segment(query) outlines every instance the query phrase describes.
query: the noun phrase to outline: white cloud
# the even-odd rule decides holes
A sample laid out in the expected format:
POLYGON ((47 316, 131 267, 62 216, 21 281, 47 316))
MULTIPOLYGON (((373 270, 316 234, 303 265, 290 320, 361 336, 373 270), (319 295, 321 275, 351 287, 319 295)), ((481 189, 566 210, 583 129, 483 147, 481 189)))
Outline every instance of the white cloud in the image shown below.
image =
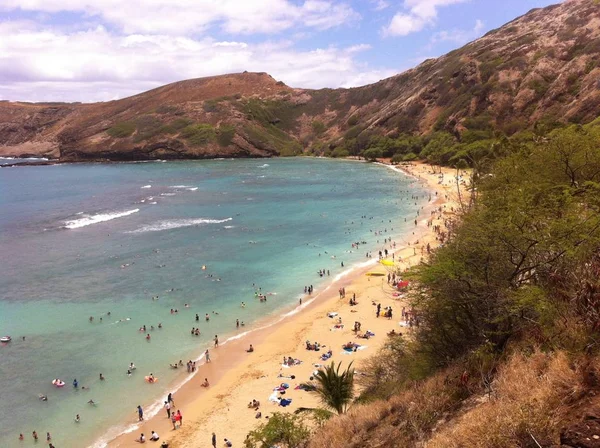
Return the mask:
POLYGON ((130 95, 171 82, 192 78, 245 71, 265 71, 293 87, 319 88, 324 87, 354 86, 372 82, 394 74, 395 70, 379 70, 361 64, 355 59, 358 52, 368 50, 369 46, 360 44, 344 48, 332 47, 303 51, 295 49, 291 41, 273 41, 258 43, 235 41, 221 41, 210 38, 196 38, 166 35, 153 35, 141 33, 119 36, 112 35, 107 28, 100 26, 84 31, 64 31, 48 29, 38 29, 29 22, 0 22, 0 94, 0 99, 38 101, 102 101, 130 95))
POLYGON ((383 36, 405 36, 409 34, 423 30, 427 26, 434 24, 437 18, 437 11, 439 7, 465 2, 469 0, 404 0, 403 4, 404 10, 395 14, 388 25, 382 29, 383 36))
POLYGON ((469 30, 454 29, 449 31, 448 30, 444 30, 434 33, 430 39, 429 45, 425 48, 430 51, 435 45, 441 42, 452 42, 456 44, 462 45, 479 37, 484 29, 485 25, 480 19, 477 19, 473 28, 469 30))
POLYGON ((370 0, 370 2, 375 6, 373 7, 375 11, 380 11, 385 9, 389 7, 390 5, 388 1, 384 0, 370 0))
POLYGON ((168 34, 190 34, 197 35, 204 32, 211 26, 217 26, 227 33, 236 34, 266 33, 273 34, 298 26, 323 30, 332 28, 358 20, 360 16, 347 4, 332 0, 306 0, 299 5, 289 0, 128 0, 1 0, 0 11, 22 10, 43 13, 73 12, 84 14, 86 17, 100 19, 109 24, 117 26, 125 33, 168 34))

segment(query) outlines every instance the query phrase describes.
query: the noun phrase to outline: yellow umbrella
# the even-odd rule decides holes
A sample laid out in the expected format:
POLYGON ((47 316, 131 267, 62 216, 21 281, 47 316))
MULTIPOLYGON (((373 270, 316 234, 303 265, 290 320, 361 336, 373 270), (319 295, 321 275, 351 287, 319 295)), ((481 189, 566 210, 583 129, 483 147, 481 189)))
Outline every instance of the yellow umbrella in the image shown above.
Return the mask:
POLYGON ((381 258, 380 262, 382 265, 387 266, 394 266, 394 262, 390 260, 382 259, 381 258))

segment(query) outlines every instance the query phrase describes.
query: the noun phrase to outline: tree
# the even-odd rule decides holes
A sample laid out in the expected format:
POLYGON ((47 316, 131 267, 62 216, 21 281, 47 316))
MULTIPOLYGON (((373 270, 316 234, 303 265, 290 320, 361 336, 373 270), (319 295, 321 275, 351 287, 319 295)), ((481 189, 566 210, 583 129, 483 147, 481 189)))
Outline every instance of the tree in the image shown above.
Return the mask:
POLYGON ((288 448, 299 448, 304 446, 310 434, 309 430, 305 425, 301 417, 291 414, 285 414, 276 412, 270 418, 267 424, 262 424, 256 429, 249 433, 244 443, 245 448, 270 448, 276 445, 288 448))
POLYGON ((372 148, 365 150, 362 154, 367 160, 372 162, 377 160, 375 159, 382 157, 382 151, 378 148, 372 148))
POLYGON ((321 400, 325 406, 336 411, 339 414, 343 414, 354 397, 354 370, 351 363, 346 370, 340 373, 341 361, 336 368, 332 361, 331 365, 319 370, 315 376, 315 392, 320 395, 321 400))

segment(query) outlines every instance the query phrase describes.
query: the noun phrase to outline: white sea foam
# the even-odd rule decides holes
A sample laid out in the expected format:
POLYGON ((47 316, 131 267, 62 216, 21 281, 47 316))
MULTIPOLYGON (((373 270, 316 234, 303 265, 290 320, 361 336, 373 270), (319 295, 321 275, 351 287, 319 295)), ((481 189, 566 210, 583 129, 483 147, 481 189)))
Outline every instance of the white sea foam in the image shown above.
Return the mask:
POLYGON ((146 185, 139 188, 143 189, 147 189, 151 188, 151 185, 146 185))
POLYGON ((217 224, 227 222, 232 220, 232 218, 222 219, 223 220, 200 218, 196 218, 194 219, 185 219, 165 220, 144 226, 128 233, 141 233, 175 229, 205 224, 217 224))
POLYGON ((68 221, 65 222, 63 227, 67 229, 75 229, 119 218, 123 217, 139 212, 139 209, 134 209, 121 212, 104 213, 93 215, 86 216, 82 218, 77 219, 68 221))
POLYGON ((194 187, 190 188, 186 188, 190 191, 194 191, 198 190, 198 187, 194 187))
POLYGON ((230 229, 236 227, 234 226, 229 225, 227 226, 222 226, 226 229, 230 229))
POLYGON ((271 165, 264 163, 266 164, 264 164, 260 166, 257 167, 259 168, 265 168, 270 166, 271 165))
POLYGON ((160 196, 174 196, 177 194, 175 193, 161 193, 160 196))
POLYGON ((191 186, 183 185, 172 185, 174 186, 170 186, 170 188, 192 188, 191 186))

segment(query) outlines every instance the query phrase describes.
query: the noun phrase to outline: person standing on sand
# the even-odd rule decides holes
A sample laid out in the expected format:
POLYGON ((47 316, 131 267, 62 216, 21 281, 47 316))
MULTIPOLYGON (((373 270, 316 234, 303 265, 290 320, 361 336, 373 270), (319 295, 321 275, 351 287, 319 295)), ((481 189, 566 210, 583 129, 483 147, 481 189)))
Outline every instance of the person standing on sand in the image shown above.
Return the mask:
POLYGON ((214 347, 217 348, 219 343, 218 336, 219 335, 215 335, 214 342, 214 347))
POLYGON ((205 352, 205 357, 206 363, 207 363, 211 362, 208 348, 205 352))
POLYGON ((211 438, 212 446, 214 448, 216 448, 216 435, 213 431, 212 436, 212 440, 211 438))
POLYGON ((170 418, 171 416, 171 406, 169 402, 167 401, 165 401, 164 404, 164 408, 165 408, 167 413, 167 417, 170 418))
POLYGON ((173 398, 172 393, 169 393, 167 399, 168 403, 169 403, 173 406, 174 406, 174 402, 173 398))
POLYGON ((138 405, 137 409, 139 421, 143 421, 144 420, 143 415, 143 410, 141 406, 142 405, 138 405))
POLYGON ((180 411, 181 410, 177 410, 177 418, 179 422, 179 427, 183 426, 182 425, 182 415, 180 411))

